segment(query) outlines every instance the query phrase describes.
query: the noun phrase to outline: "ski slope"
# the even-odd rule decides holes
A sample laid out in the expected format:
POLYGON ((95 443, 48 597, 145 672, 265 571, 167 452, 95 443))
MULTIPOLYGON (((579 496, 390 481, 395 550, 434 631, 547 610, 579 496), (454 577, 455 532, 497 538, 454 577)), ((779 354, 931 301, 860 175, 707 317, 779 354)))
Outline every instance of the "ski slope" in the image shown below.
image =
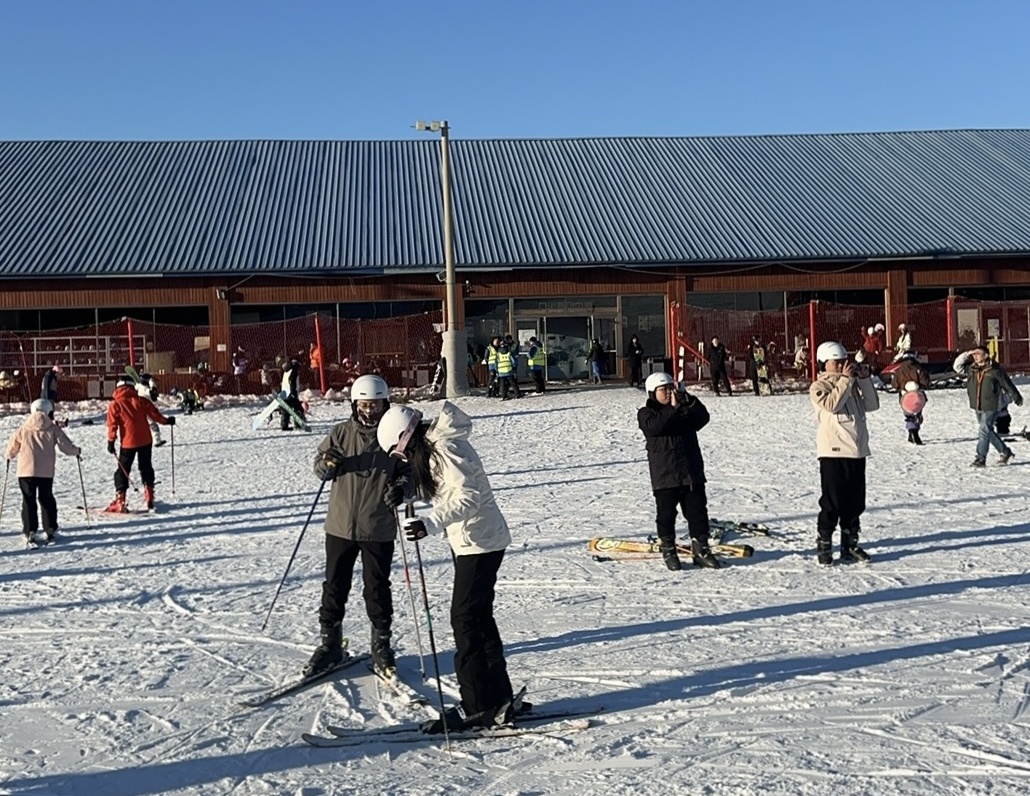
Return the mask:
MULTIPOLYGON (((591 535, 643 538, 655 528, 643 440, 635 421, 644 394, 627 387, 565 389, 506 403, 473 396, 457 401, 476 420, 474 438, 514 537, 499 576, 497 613, 513 682, 538 704, 567 709, 604 706, 588 731, 461 742, 448 751, 440 738, 416 744, 317 749, 302 743, 301 732, 325 735, 327 725, 379 728, 427 715, 359 669, 260 710, 240 709, 238 699, 296 676, 316 643, 323 560, 321 499, 265 633, 259 629, 319 486, 310 469, 315 446, 348 406, 312 399, 311 434, 250 425, 263 403, 226 405, 179 419, 174 429, 175 489, 172 494, 171 444, 154 451, 161 514, 84 520, 76 460, 60 457, 56 485, 61 524, 60 543, 40 550, 23 550, 13 467, 0 527, 0 793, 51 796, 173 794, 614 794, 1025 794, 1030 787, 1030 443, 1017 438, 1013 464, 971 471, 976 427, 963 390, 931 392, 921 448, 908 444, 896 396, 883 394, 881 410, 870 415, 869 497, 862 541, 874 563, 820 569, 813 560, 818 490, 814 415, 806 394, 720 398, 695 389, 713 415, 700 437, 706 461, 711 516, 768 523, 776 536, 744 539, 757 553, 713 571, 668 572, 659 560, 594 562, 585 547, 591 535)), ((421 547, 445 697, 456 700, 448 610, 451 563, 444 540, 431 537, 421 547)), ((111 500, 114 462, 106 453, 104 425, 75 425, 104 411, 102 402, 58 408, 73 421, 68 435, 82 447, 87 504, 98 509, 111 500)), ((401 674, 434 705, 439 698, 433 677, 422 682, 415 629, 418 622, 432 672, 420 599, 413 615, 398 554, 395 571, 395 638, 401 674)), ((344 630, 356 651, 366 650, 369 630, 358 586, 344 630)), ((5 441, 21 417, 7 414, 0 421, 5 441)), ((1013 407, 1015 431, 1028 422, 1026 409, 1013 407)), ((433 417, 439 403, 421 405, 433 417)))

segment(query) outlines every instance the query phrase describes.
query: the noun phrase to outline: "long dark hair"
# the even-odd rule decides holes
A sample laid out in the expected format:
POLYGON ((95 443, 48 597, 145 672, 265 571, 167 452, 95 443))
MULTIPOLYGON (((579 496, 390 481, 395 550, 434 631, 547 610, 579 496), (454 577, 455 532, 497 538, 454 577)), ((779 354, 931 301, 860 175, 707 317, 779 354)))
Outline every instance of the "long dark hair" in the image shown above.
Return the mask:
POLYGON ((438 485, 432 470, 432 459, 437 453, 435 444, 425 436, 430 424, 429 422, 422 422, 415 431, 409 446, 408 458, 416 488, 420 496, 426 500, 430 500, 437 494, 438 485))

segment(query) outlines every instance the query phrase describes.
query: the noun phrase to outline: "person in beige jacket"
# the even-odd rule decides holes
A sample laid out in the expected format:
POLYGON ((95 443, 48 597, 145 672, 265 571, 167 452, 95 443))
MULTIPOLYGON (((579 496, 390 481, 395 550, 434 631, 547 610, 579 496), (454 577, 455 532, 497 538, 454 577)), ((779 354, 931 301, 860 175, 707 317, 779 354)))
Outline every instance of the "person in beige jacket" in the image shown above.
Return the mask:
POLYGON ((847 352, 839 342, 825 342, 818 347, 816 357, 820 372, 810 388, 810 398, 815 408, 819 424, 817 435, 817 454, 820 465, 821 495, 819 503, 817 551, 819 563, 826 566, 833 565, 832 537, 838 523, 841 529, 841 561, 869 561, 869 555, 859 546, 860 516, 865 511, 866 477, 866 459, 870 454, 866 414, 879 408, 878 396, 867 367, 849 362, 847 352))
POLYGON ((82 452, 53 421, 49 416, 53 411, 53 404, 47 399, 38 399, 32 403, 29 416, 9 439, 6 452, 8 462, 18 456, 16 472, 23 498, 22 511, 23 535, 27 545, 35 546, 40 519, 37 510, 37 500, 42 514, 42 524, 47 544, 52 541, 58 529, 57 507, 53 492, 57 448, 67 455, 78 457, 82 452))

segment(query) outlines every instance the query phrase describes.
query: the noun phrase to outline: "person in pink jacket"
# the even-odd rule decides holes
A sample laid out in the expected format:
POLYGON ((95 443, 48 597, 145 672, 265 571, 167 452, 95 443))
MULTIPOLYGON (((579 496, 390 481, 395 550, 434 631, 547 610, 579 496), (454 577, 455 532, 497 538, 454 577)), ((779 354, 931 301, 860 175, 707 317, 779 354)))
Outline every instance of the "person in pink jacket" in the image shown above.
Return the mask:
POLYGON ((42 514, 42 522, 46 543, 52 542, 58 529, 58 520, 56 502, 53 495, 53 483, 55 471, 57 449, 70 456, 80 457, 81 451, 53 421, 49 416, 53 411, 53 404, 47 399, 38 399, 32 403, 29 416, 10 438, 5 452, 8 462, 18 456, 16 472, 23 498, 22 511, 23 535, 27 545, 36 546, 40 520, 37 510, 37 500, 42 514))

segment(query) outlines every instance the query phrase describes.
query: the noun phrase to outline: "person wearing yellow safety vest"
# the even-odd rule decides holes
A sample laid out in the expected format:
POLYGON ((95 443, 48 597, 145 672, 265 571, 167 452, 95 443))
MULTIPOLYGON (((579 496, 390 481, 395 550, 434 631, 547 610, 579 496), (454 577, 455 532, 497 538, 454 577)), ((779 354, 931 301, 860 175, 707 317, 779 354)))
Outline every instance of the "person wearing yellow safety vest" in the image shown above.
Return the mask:
POLYGON ((545 387, 545 379, 546 353, 542 345, 535 336, 529 338, 528 358, 527 364, 535 385, 534 393, 539 394, 544 393, 545 387))
POLYGON ((487 397, 498 397, 499 393, 498 368, 498 359, 501 340, 501 336, 494 336, 491 340, 490 344, 486 346, 483 362, 488 367, 489 375, 487 397))
POLYGON ((514 397, 521 397, 515 378, 515 361, 507 343, 502 341, 497 352, 497 373, 502 400, 509 400, 509 392, 514 386, 514 397))

